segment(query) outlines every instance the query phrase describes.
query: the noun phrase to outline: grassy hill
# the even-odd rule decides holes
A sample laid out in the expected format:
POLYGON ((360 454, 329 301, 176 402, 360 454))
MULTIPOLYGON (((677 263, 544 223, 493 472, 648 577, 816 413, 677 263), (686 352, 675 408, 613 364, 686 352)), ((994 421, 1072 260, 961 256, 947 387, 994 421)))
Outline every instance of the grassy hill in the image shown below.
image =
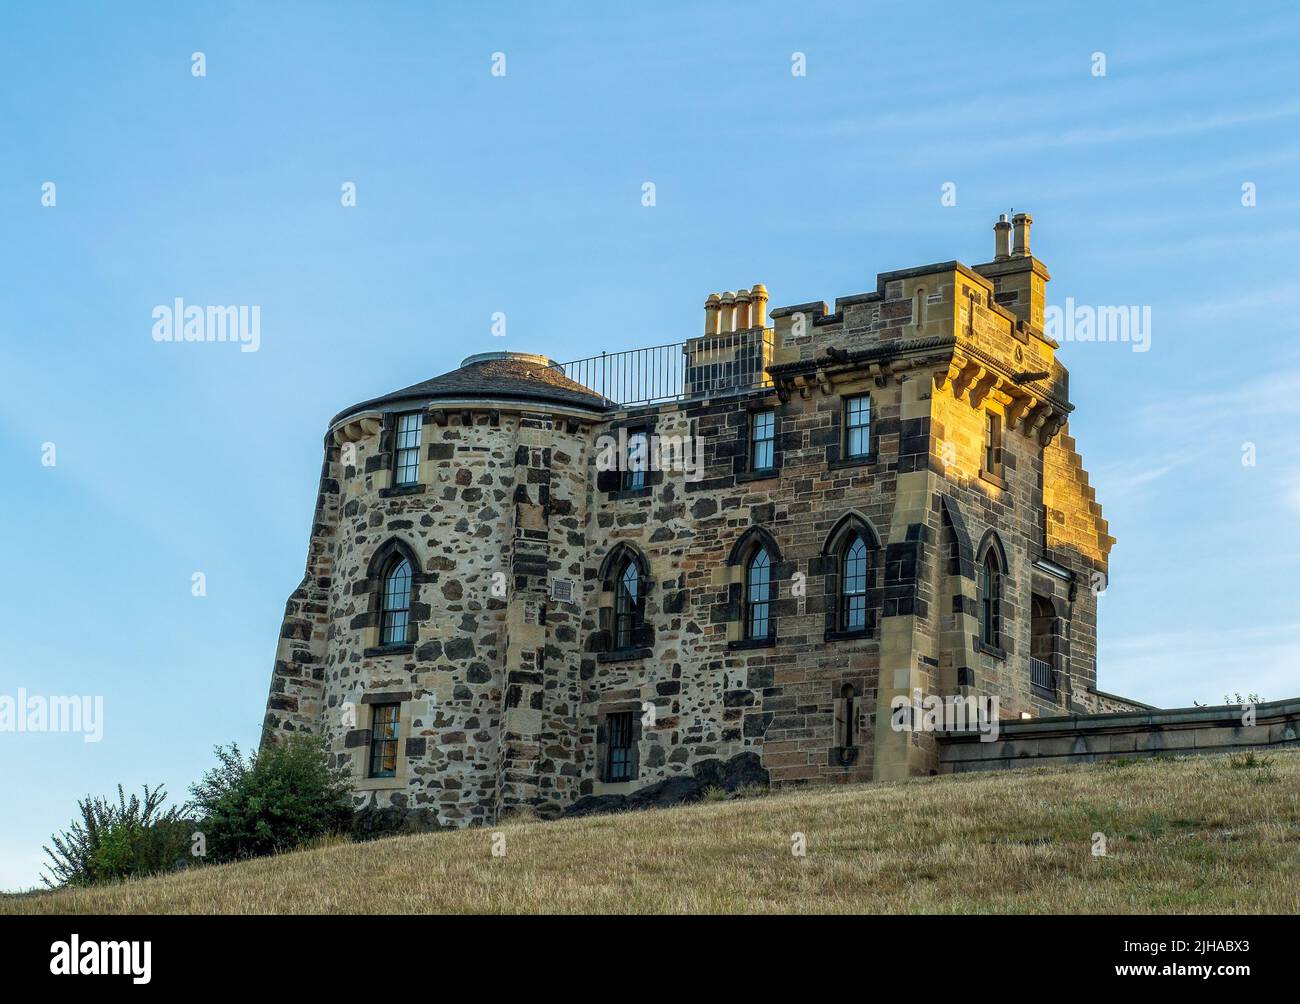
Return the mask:
POLYGON ((1300 912, 1300 749, 1272 753, 1263 767, 1231 756, 1102 764, 920 779, 868 786, 808 789, 756 798, 645 812, 385 839, 363 844, 341 842, 237 865, 215 866, 99 888, 0 899, 0 913, 556 912, 1172 912, 1300 912), (1092 834, 1104 833, 1108 854, 1094 857, 1092 834), (791 853, 794 833, 806 837, 806 856, 791 853), (504 834, 504 856, 492 856, 494 834, 504 834))

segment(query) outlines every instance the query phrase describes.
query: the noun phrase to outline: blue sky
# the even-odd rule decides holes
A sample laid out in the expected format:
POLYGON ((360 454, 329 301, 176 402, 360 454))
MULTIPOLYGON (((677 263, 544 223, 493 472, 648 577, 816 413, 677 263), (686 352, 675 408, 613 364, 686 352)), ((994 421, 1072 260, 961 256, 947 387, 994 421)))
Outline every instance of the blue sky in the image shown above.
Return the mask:
POLYGON ((34 883, 48 835, 68 823, 78 796, 162 782, 179 800, 222 742, 256 743, 284 601, 301 577, 327 419, 346 405, 453 368, 467 353, 512 348, 565 359, 695 335, 707 293, 764 281, 776 306, 873 290, 876 272, 945 260, 988 261, 995 215, 1013 209, 1034 214, 1033 249, 1053 273, 1048 302, 1152 307, 1151 350, 1116 343, 1063 345, 1077 411, 1072 427, 1117 542, 1101 607, 1100 687, 1168 707, 1255 691, 1270 699, 1300 694, 1300 612, 1291 583, 1300 551, 1300 345, 1296 338, 1300 236, 1300 16, 1282 2, 1242 10, 1150 5, 738 4, 247 4, 205 6, 49 4, 0 11, 0 201, 0 414, 5 572, 0 578, 0 693, 104 695, 104 736, 0 734, 0 889, 34 883), (192 304, 260 304, 261 350, 153 342, 151 310, 179 296, 192 304), (357 207, 340 206, 341 185, 357 184, 357 207), (508 336, 493 338, 489 317, 505 312, 508 336), (207 76, 191 75, 192 52, 205 53, 207 76), (190 595, 193 572, 206 575, 207 596, 190 595), (506 53, 505 77, 490 74, 493 52, 506 53), (792 76, 792 53, 805 53, 807 76, 792 76), (56 183, 56 206, 41 206, 43 183, 56 183), (57 466, 41 465, 43 443, 55 443, 57 466), (1242 184, 1256 185, 1257 206, 1242 206, 1242 184), (645 181, 656 184, 656 206, 640 204, 645 181), (1093 52, 1106 55, 1106 76, 1093 76, 1093 52), (941 204, 944 183, 956 185, 957 205, 941 204))

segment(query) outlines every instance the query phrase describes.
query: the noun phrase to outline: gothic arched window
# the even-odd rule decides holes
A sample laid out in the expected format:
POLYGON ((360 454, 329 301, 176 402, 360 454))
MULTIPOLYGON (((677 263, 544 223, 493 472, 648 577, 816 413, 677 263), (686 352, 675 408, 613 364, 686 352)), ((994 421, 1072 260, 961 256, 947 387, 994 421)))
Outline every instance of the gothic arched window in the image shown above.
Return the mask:
POLYGON ((1001 611, 1004 571, 996 548, 991 546, 985 551, 980 568, 979 592, 980 628, 980 639, 984 644, 1001 649, 1002 616, 1001 611))
POLYGON ((839 629, 843 631, 862 631, 867 629, 867 603, 869 550, 867 543, 859 533, 854 532, 848 538, 840 557, 839 629))
POLYGON ((411 595, 412 569, 409 561, 401 555, 394 557, 385 570, 382 581, 382 595, 380 637, 380 645, 398 645, 408 643, 411 595))
POLYGON ((635 561, 630 556, 625 559, 615 585, 614 626, 614 649, 631 649, 634 645, 635 631, 640 622, 642 608, 639 570, 635 561))
POLYGON ((772 629, 771 604, 772 582, 772 563, 766 547, 761 546, 756 549, 746 565, 745 588, 745 638, 750 639, 762 639, 770 637, 772 629))

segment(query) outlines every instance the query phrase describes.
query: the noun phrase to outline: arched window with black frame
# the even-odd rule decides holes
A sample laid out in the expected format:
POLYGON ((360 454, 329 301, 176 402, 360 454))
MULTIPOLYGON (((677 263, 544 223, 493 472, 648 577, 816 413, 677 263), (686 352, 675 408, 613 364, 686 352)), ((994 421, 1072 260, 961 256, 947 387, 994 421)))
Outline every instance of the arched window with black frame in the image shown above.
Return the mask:
POLYGON ((637 563, 630 554, 624 558, 615 583, 613 641, 615 650, 626 650, 635 647, 636 631, 642 618, 641 579, 637 563))
POLYGON ((840 630, 847 631, 867 631, 868 553, 867 542, 855 531, 849 538, 841 555, 840 600, 840 630))
POLYGON ((403 555, 394 555, 383 572, 380 635, 380 645, 401 645, 409 642, 412 571, 410 562, 403 555))
POLYGON ((781 550, 772 534, 761 526, 752 526, 739 537, 728 555, 727 564, 732 570, 729 598, 735 630, 731 644, 742 646, 762 646, 774 644, 777 632, 779 578, 784 576, 781 550))
POLYGON ((874 631, 877 613, 872 606, 880 601, 873 590, 879 555, 879 537, 871 523, 857 511, 850 511, 840 518, 827 536, 822 550, 821 565, 825 572, 826 618, 827 637, 869 635, 874 631))
POLYGON ((647 599, 653 588, 649 566, 644 556, 636 547, 626 543, 618 543, 606 554, 598 571, 600 585, 599 630, 593 640, 594 648, 603 659, 641 658, 649 655, 654 646, 654 633, 646 618, 647 599))
POLYGON ((745 638, 751 640, 771 638, 773 631, 772 602, 773 585, 772 560, 765 546, 758 546, 746 564, 745 589, 745 638))
POLYGON ((1003 619, 1003 598, 1005 583, 1006 565, 1000 544, 994 536, 989 536, 982 546, 978 566, 978 601, 980 642, 995 649, 1002 649, 1003 619))

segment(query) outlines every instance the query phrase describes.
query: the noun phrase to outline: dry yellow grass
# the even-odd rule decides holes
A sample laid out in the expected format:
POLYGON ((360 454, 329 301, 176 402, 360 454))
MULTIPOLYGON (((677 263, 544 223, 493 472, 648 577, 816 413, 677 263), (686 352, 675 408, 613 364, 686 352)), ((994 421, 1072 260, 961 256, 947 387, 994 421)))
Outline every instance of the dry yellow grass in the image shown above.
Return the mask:
POLYGON ((483 829, 392 838, 365 844, 340 843, 235 865, 207 867, 118 885, 0 900, 0 913, 403 913, 1024 912, 1065 913, 1300 912, 1300 749, 1271 753, 1271 767, 1240 767, 1232 757, 1191 758, 920 779, 870 786, 811 789, 761 798, 556 822, 524 822, 483 829), (1092 855, 1092 833, 1106 834, 1108 855, 1092 855), (806 857, 791 853, 794 833, 807 837, 806 857), (505 856, 492 856, 493 834, 504 834, 505 856))

